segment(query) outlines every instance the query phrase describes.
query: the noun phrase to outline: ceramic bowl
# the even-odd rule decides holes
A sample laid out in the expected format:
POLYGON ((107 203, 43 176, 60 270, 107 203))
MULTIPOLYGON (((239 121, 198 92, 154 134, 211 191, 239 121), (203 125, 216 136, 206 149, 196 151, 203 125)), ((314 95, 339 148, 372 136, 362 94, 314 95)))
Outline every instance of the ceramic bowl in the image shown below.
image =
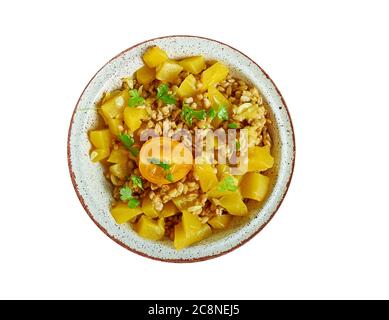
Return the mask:
POLYGON ((193 36, 169 36, 146 41, 132 47, 119 54, 102 67, 90 81, 82 93, 76 106, 71 120, 68 137, 68 161, 71 178, 77 195, 85 210, 98 227, 107 235, 116 242, 131 251, 150 258, 170 262, 191 262, 204 260, 220 256, 242 245, 258 233, 271 219, 279 207, 284 198, 289 186, 293 172, 295 155, 294 133, 289 113, 285 103, 279 91, 271 79, 258 64, 239 51, 219 41, 193 36), (249 217, 242 219, 231 228, 226 231, 217 233, 211 237, 197 244, 179 251, 175 250, 170 241, 154 242, 142 238, 128 225, 117 225, 110 214, 111 188, 104 177, 101 165, 92 163, 89 157, 91 146, 88 140, 88 131, 96 125, 98 117, 94 104, 101 98, 103 92, 111 90, 120 86, 122 78, 133 74, 143 63, 141 58, 146 49, 154 44, 166 50, 171 58, 178 58, 196 55, 203 55, 208 60, 220 60, 228 66, 234 75, 239 77, 259 88, 270 106, 270 117, 274 125, 271 132, 273 143, 272 152, 275 156, 275 165, 270 174, 272 178, 271 188, 267 199, 258 206, 250 206, 251 213, 249 217))

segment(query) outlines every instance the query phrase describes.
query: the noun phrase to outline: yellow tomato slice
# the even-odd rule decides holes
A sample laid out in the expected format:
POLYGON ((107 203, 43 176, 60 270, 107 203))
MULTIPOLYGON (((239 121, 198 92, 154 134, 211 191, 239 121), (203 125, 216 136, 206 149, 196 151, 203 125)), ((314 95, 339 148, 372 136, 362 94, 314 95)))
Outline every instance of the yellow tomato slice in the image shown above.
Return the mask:
POLYGON ((178 141, 170 139, 166 137, 156 137, 158 138, 153 138, 144 143, 140 151, 139 158, 139 169, 142 176, 147 180, 153 183, 160 184, 167 184, 175 182, 181 179, 188 174, 188 172, 192 169, 193 161, 193 157, 191 151, 178 141))

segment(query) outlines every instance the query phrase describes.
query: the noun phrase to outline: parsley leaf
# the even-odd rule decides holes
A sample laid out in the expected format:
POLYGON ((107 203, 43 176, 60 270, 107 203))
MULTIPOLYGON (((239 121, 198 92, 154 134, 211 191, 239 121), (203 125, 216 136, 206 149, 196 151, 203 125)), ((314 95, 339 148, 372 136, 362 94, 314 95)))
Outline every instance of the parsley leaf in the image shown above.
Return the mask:
POLYGON ((136 175, 132 175, 131 178, 132 181, 134 186, 135 186, 143 190, 143 182, 141 177, 136 175))
POLYGON ((169 164, 159 160, 159 159, 154 158, 150 158, 149 160, 148 158, 148 162, 152 164, 158 165, 159 166, 165 170, 169 170, 171 166, 169 164))
POLYGON ((181 115, 183 119, 188 125, 192 125, 194 116, 195 117, 199 120, 204 120, 206 116, 206 111, 204 110, 200 110, 196 111, 196 110, 190 108, 188 105, 184 104, 183 106, 181 115))
POLYGON ((234 123, 230 123, 229 125, 228 123, 228 128, 235 129, 239 128, 238 127, 238 124, 234 123))
POLYGON ((235 179, 231 176, 227 176, 227 177, 223 179, 220 183, 219 187, 218 188, 219 191, 236 191, 238 187, 235 182, 235 179))
POLYGON ((134 89, 129 91, 130 95, 130 97, 128 101, 128 106, 131 107, 135 107, 141 105, 143 105, 145 101, 145 99, 139 94, 138 90, 134 89))
POLYGON ((139 151, 136 147, 132 147, 135 142, 133 138, 127 134, 120 134, 118 137, 119 139, 126 148, 136 157, 139 155, 139 151))
POLYGON ((127 205, 128 205, 129 208, 133 208, 137 207, 140 203, 139 200, 133 197, 132 196, 132 190, 127 186, 120 189, 120 199, 123 201, 128 201, 127 205))
POLYGON ((217 113, 218 118, 222 120, 228 120, 229 115, 228 114, 227 106, 223 104, 220 104, 217 113))
POLYGON ((120 189, 120 199, 123 201, 127 201, 131 199, 132 199, 132 190, 127 186, 120 189))
POLYGON ((176 104, 176 100, 173 96, 168 93, 169 89, 168 85, 165 83, 160 85, 159 85, 157 89, 157 93, 156 98, 166 104, 176 104))
POLYGON ((166 178, 165 176, 166 180, 170 181, 168 182, 173 182, 174 181, 174 177, 172 173, 169 172, 166 176, 166 178))
POLYGON ((208 112, 208 116, 211 120, 215 118, 216 117, 216 113, 215 109, 211 108, 210 108, 208 112))
POLYGON ((139 206, 140 202, 139 200, 135 198, 131 198, 128 202, 127 204, 129 208, 137 208, 135 207, 139 206))

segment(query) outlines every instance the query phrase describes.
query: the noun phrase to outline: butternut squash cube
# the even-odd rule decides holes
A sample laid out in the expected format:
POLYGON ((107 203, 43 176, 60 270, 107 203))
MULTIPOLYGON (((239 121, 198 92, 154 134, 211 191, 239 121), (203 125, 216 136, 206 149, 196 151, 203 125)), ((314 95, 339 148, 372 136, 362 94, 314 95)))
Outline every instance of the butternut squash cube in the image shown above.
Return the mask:
POLYGON ((244 175, 240 188, 241 194, 243 198, 247 198, 259 201, 262 201, 266 196, 268 191, 270 178, 259 173, 253 172, 249 172, 244 175))
POLYGON ((108 126, 111 133, 116 136, 121 134, 121 132, 120 128, 123 128, 123 121, 120 119, 116 118, 112 119, 113 118, 108 118, 107 121, 108 126))
POLYGON ((124 108, 127 104, 128 102, 129 94, 128 90, 124 90, 117 94, 115 95, 104 103, 102 104, 101 109, 102 112, 105 117, 105 119, 114 118, 118 117, 122 112, 124 108))
POLYGON ((218 184, 218 180, 213 168, 212 165, 208 164, 196 164, 194 168, 195 174, 199 177, 200 185, 201 188, 203 192, 207 192, 218 184))
POLYGON ((179 62, 180 65, 187 71, 192 74, 196 75, 198 74, 205 69, 206 65, 205 64, 205 60, 203 56, 195 56, 187 58, 186 58, 180 61, 179 62))
POLYGON ((99 149, 108 149, 109 151, 111 144, 111 139, 112 137, 110 132, 107 128, 102 130, 94 130, 89 132, 90 141, 93 145, 95 147, 99 149))
POLYGON ((179 211, 177 207, 176 207, 172 201, 168 201, 170 202, 165 203, 162 210, 159 214, 160 216, 164 218, 172 216, 178 213, 179 211))
POLYGON ((193 96, 196 92, 197 91, 196 86, 196 81, 195 77, 191 74, 189 74, 183 81, 177 91, 177 94, 181 97, 189 97, 193 96))
POLYGON ((162 218, 158 219, 158 221, 156 221, 149 217, 145 215, 142 215, 135 227, 135 229, 140 236, 147 239, 157 241, 155 240, 159 240, 164 236, 165 230, 164 223, 164 219, 162 218))
POLYGON ((129 208, 125 203, 121 202, 111 209, 111 213, 113 217, 118 224, 121 224, 126 222, 132 219, 138 215, 142 213, 142 211, 140 207, 133 208, 129 208))
POLYGON ((246 204, 242 201, 242 197, 238 190, 236 191, 231 193, 220 198, 219 203, 223 208, 224 208, 232 215, 240 216, 244 216, 248 214, 248 210, 246 204))
POLYGON ((152 69, 146 66, 144 66, 139 69, 138 69, 136 73, 136 77, 137 81, 141 84, 148 84, 152 82, 155 78, 156 74, 155 69, 152 69))
POLYGON ((135 107, 126 107, 124 110, 123 117, 124 115, 124 121, 128 128, 133 132, 137 130, 141 125, 143 120, 148 118, 148 115, 146 109, 139 108, 135 107))
POLYGON ((120 179, 122 179, 126 178, 129 174, 129 169, 127 165, 126 164, 122 164, 119 163, 112 165, 109 168, 110 173, 120 179))
POLYGON ((159 216, 158 210, 157 212, 154 207, 152 201, 147 195, 143 200, 142 203, 142 210, 147 216, 151 218, 155 218, 159 216))
POLYGON ((178 77, 178 76, 183 69, 183 67, 176 62, 172 60, 167 60, 157 67, 156 78, 157 79, 163 81, 170 82, 174 82, 178 77))
POLYGON ((208 88, 224 80, 227 76, 229 72, 229 70, 227 66, 220 62, 217 62, 211 66, 204 71, 203 72, 201 76, 201 81, 205 88, 208 88))
POLYGON ((208 223, 215 229, 223 229, 227 228, 230 223, 232 219, 232 216, 228 214, 222 214, 224 215, 217 216, 209 220, 208 223))
POLYGON ((92 151, 90 155, 90 158, 92 162, 97 162, 102 160, 106 158, 110 155, 110 150, 108 149, 96 149, 92 151))
POLYGON ((112 151, 108 159, 107 160, 108 162, 118 164, 124 164, 128 163, 128 153, 126 150, 122 149, 117 149, 119 150, 112 150, 112 151))
POLYGON ((263 171, 273 167, 274 163, 274 159, 270 153, 270 148, 271 147, 267 146, 261 147, 255 146, 248 149, 248 171, 263 171))
POLYGON ((166 52, 157 46, 153 46, 155 47, 151 47, 144 53, 143 58, 144 61, 149 68, 154 68, 158 66, 168 59, 168 56, 166 52))

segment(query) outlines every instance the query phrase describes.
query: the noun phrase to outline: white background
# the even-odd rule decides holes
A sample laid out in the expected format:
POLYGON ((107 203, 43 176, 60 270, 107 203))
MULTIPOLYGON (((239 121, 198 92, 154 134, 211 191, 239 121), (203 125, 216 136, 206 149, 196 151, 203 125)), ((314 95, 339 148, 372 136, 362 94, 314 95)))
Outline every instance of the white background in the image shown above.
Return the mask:
POLYGON ((388 171, 389 83, 388 7, 386 1, 189 1, 110 1, 2 1, 0 5, 0 36, 1 139, 0 282, 0 298, 72 298, 181 299, 360 298, 389 298, 389 175, 388 171), (83 88, 96 71, 108 60, 124 49, 146 39, 169 34, 193 34, 218 39, 239 49, 255 60, 268 72, 284 95, 294 122, 297 145, 297 162, 290 190, 281 208, 269 225, 255 238, 239 249, 215 260, 192 264, 171 264, 153 261, 128 252, 105 236, 86 215, 75 194, 69 177, 66 158, 66 137, 72 111, 83 88))

